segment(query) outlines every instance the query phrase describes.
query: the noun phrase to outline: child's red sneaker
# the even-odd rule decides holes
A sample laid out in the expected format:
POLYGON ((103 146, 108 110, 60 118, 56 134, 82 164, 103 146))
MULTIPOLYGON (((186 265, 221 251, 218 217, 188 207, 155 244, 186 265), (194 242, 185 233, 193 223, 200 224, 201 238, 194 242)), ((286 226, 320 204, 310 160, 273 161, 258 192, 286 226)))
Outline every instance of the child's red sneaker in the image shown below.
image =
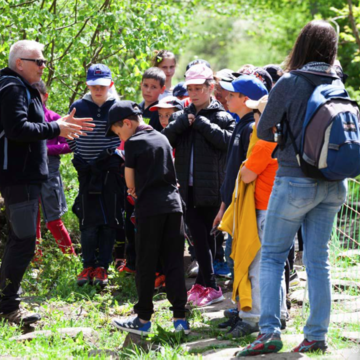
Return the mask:
POLYGON ((129 266, 127 264, 126 259, 125 261, 122 265, 117 268, 118 271, 121 272, 125 272, 131 274, 135 274, 136 272, 136 270, 129 266))
POLYGON ((83 269, 83 271, 78 275, 77 280, 77 284, 80 286, 82 286, 86 284, 87 283, 91 284, 92 282, 94 269, 93 267, 90 267, 83 269))
POLYGON ((156 273, 156 277, 154 287, 157 290, 161 288, 161 287, 165 286, 165 275, 161 275, 158 273, 156 273))
POLYGON ((108 284, 108 277, 106 269, 102 267, 98 267, 94 270, 93 274, 94 280, 93 279, 93 284, 96 285, 104 286, 108 284))

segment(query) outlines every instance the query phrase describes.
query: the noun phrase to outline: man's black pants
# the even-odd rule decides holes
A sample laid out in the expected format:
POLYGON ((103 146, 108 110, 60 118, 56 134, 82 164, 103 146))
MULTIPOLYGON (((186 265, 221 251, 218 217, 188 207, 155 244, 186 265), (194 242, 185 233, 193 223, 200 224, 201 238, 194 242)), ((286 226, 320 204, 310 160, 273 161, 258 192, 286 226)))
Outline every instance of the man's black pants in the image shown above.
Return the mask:
POLYGON ((167 213, 158 215, 140 218, 136 218, 136 233, 135 237, 136 249, 136 283, 138 295, 138 303, 134 306, 134 310, 142 320, 150 320, 153 312, 153 304, 152 300, 154 292, 155 273, 159 259, 165 276, 167 297, 172 306, 171 308, 174 318, 185 318, 187 295, 185 284, 184 269, 184 227, 183 218, 181 213, 167 213))
POLYGON ((20 284, 24 274, 35 252, 36 238, 36 224, 41 188, 41 184, 25 184, 23 185, 8 186, 1 189, 1 193, 5 201, 6 213, 7 220, 9 227, 8 239, 5 248, 0 270, 0 313, 6 314, 19 309, 21 289, 20 284))

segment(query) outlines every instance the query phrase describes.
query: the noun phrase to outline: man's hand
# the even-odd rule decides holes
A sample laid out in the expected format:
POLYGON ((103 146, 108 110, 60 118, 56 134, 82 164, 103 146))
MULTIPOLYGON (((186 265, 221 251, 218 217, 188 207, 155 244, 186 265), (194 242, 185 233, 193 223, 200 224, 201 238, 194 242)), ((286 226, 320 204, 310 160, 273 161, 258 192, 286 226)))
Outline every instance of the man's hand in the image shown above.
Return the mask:
POLYGON ((60 130, 60 136, 66 138, 70 140, 74 140, 75 138, 79 138, 80 135, 86 136, 87 135, 84 131, 93 131, 95 124, 92 123, 93 119, 91 118, 73 118, 77 108, 74 108, 69 115, 63 117, 57 120, 60 130))
POLYGON ((213 229, 214 227, 219 225, 222 219, 225 212, 225 204, 226 203, 222 202, 219 210, 218 213, 215 218, 213 222, 213 229))

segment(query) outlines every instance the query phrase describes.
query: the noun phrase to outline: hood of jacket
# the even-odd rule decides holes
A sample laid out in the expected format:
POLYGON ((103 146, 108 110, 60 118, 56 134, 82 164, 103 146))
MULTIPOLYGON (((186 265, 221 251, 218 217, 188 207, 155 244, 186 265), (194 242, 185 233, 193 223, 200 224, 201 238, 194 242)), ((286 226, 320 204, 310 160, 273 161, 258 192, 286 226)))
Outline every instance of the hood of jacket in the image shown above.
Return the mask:
MULTIPOLYGON (((199 113, 205 115, 210 113, 214 113, 222 111, 226 111, 223 106, 219 101, 212 97, 211 96, 211 101, 208 107, 200 110, 199 113)), ((192 102, 187 109, 189 109, 191 113, 196 114, 196 109, 194 104, 192 102)))
MULTIPOLYGON (((97 105, 93 100, 90 92, 84 95, 82 99, 93 103, 97 105)), ((112 95, 108 94, 108 96, 106 100, 102 106, 103 106, 106 102, 111 101, 117 100, 112 95)))

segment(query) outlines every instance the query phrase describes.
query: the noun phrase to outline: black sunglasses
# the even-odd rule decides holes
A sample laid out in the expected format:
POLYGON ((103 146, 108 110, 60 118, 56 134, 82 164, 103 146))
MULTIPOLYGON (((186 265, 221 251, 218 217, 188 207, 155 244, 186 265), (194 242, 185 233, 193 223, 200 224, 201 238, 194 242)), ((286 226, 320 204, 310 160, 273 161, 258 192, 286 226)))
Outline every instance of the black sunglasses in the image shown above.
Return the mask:
POLYGON ((39 59, 35 59, 23 58, 19 58, 22 60, 35 62, 37 66, 40 66, 38 67, 45 65, 46 67, 47 61, 48 60, 39 59))

